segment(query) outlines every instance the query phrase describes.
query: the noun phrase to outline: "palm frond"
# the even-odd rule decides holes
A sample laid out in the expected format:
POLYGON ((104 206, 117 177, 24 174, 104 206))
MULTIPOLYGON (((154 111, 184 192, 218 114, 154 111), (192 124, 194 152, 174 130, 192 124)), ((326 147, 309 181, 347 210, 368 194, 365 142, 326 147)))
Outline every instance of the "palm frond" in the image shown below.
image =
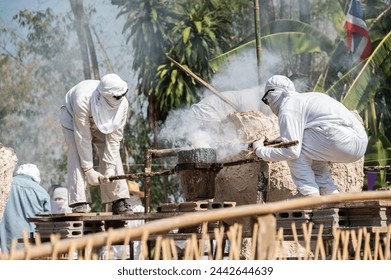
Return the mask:
POLYGON ((366 60, 364 65, 355 78, 342 101, 345 106, 352 110, 356 108, 359 112, 363 110, 367 104, 368 99, 374 96, 374 95, 379 88, 381 84, 377 75, 381 76, 381 72, 389 71, 391 62, 389 58, 391 51, 391 33, 390 31, 379 44, 367 60, 366 60))

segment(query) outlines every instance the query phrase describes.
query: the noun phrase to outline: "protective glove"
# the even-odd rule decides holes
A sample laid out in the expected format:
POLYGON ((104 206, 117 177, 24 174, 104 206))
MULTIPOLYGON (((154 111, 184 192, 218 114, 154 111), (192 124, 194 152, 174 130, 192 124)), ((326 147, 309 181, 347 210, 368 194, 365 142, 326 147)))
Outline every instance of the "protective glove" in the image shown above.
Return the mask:
POLYGON ((85 171, 84 172, 86 176, 87 180, 88 183, 93 186, 95 185, 99 185, 103 179, 105 177, 102 174, 96 171, 92 168, 89 169, 85 171))
POLYGON ((258 149, 259 148, 264 146, 265 138, 266 137, 263 137, 258 140, 254 142, 253 142, 252 146, 253 146, 254 151, 258 149))
POLYGON ((101 180, 102 183, 110 183, 110 177, 116 176, 115 175, 115 169, 113 168, 107 168, 105 172, 105 174, 103 178, 101 180))
POLYGON ((104 176, 109 178, 110 177, 115 176, 115 169, 113 168, 110 168, 106 169, 104 176))

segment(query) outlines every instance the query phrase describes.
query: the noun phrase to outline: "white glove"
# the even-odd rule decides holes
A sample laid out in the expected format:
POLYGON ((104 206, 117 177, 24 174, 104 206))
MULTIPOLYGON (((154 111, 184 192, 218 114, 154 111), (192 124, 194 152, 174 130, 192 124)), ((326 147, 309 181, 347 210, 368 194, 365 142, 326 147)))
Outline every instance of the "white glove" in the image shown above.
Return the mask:
POLYGON ((108 178, 114 176, 115 176, 115 169, 111 168, 107 168, 109 169, 106 169, 104 176, 108 178))
POLYGON ((254 142, 253 143, 253 149, 256 150, 259 148, 264 146, 264 143, 265 139, 263 136, 262 138, 254 142))
POLYGON ((101 180, 102 183, 110 183, 110 177, 116 176, 115 175, 115 169, 113 168, 110 168, 106 169, 104 177, 101 180))
POLYGON ((87 181, 90 185, 94 186, 95 185, 99 185, 104 176, 100 173, 96 171, 92 168, 86 171, 85 172, 86 178, 87 176, 87 181))

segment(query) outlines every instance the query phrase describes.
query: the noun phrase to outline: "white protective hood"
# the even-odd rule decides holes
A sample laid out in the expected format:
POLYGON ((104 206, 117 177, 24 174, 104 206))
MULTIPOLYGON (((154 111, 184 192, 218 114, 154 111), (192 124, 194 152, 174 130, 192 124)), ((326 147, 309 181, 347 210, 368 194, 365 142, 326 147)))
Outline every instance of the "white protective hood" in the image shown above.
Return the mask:
POLYGON ((281 105, 285 97, 290 95, 297 94, 295 87, 293 83, 290 79, 285 76, 279 75, 275 75, 267 80, 265 87, 264 93, 268 92, 266 97, 269 106, 273 113, 278 116, 281 105))
POLYGON ((19 175, 19 174, 28 176, 32 178, 33 180, 39 184, 40 184, 41 180, 40 176, 40 172, 38 168, 35 164, 23 164, 16 170, 15 174, 19 175))
POLYGON ((102 133, 107 134, 111 133, 121 127, 123 115, 126 113, 127 107, 127 98, 122 98, 118 100, 114 96, 122 96, 127 91, 128 87, 127 83, 121 79, 117 74, 108 74, 103 76, 97 89, 93 93, 91 101, 91 110, 93 118, 98 128, 102 133))

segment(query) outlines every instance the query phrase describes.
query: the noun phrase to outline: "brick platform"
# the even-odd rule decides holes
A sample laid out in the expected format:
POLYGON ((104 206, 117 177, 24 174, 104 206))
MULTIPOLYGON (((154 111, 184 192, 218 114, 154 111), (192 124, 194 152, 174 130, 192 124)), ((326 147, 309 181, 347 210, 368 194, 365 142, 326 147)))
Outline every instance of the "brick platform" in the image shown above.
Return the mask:
POLYGON ((332 234, 332 229, 334 226, 340 228, 355 228, 359 227, 378 228, 387 227, 391 222, 391 201, 368 201, 364 202, 357 202, 343 203, 335 205, 327 205, 313 209, 287 211, 276 213, 277 228, 284 228, 284 234, 292 235, 292 223, 295 223, 296 227, 296 233, 300 235, 302 234, 302 223, 306 224, 313 223, 313 233, 317 233, 321 224, 324 224, 323 234, 332 234))

